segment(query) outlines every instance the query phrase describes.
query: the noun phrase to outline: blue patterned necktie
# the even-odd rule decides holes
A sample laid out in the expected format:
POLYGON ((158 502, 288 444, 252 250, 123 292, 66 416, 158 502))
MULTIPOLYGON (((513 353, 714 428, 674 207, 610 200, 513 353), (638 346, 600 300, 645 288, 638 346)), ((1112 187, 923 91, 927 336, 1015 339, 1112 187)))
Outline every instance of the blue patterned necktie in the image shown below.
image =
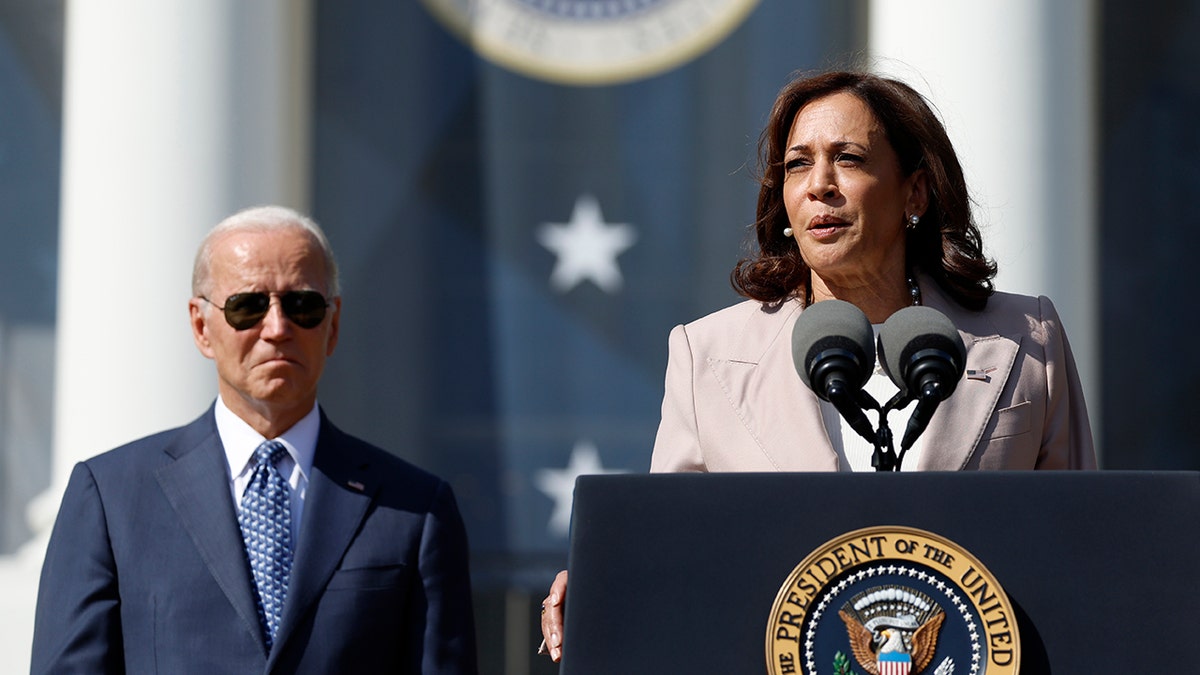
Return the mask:
POLYGON ((293 558, 290 510, 290 487, 275 465, 287 452, 285 446, 277 441, 265 441, 255 451, 256 464, 242 498, 239 521, 251 570, 257 587, 256 604, 267 650, 271 648, 281 620, 293 558))

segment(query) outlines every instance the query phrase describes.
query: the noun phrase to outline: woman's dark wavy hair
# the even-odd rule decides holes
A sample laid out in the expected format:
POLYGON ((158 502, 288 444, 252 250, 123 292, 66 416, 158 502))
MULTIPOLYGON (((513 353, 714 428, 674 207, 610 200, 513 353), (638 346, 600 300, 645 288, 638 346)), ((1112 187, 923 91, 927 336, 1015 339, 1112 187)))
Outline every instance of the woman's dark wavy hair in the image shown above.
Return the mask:
POLYGON ((793 240, 782 233, 789 224, 783 201, 785 147, 796 113, 809 102, 832 94, 846 92, 858 97, 872 110, 897 155, 905 177, 922 167, 927 173, 929 204, 918 225, 907 233, 906 263, 932 276, 941 287, 962 306, 974 310, 983 309, 994 290, 995 263, 983 254, 981 235, 971 215, 970 198, 959 161, 943 125, 920 94, 902 82, 866 73, 838 71, 793 80, 780 91, 759 141, 759 194, 754 228, 758 244, 758 256, 738 261, 730 280, 740 295, 774 305, 794 296, 808 300, 810 271, 793 240))

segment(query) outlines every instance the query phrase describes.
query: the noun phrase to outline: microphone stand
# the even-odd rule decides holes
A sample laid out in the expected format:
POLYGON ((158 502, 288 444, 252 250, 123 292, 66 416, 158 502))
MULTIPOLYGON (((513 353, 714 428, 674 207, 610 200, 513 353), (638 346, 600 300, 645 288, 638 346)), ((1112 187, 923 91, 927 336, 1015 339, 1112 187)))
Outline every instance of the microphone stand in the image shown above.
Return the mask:
POLYGON ((864 390, 858 390, 856 403, 864 410, 872 410, 879 413, 879 420, 878 427, 874 430, 873 437, 869 437, 863 434, 864 438, 872 443, 874 447, 871 463, 877 472, 885 472, 898 471, 903 455, 903 449, 899 457, 895 452, 894 447, 893 436, 887 421, 887 413, 894 409, 897 400, 900 396, 893 397, 888 403, 881 407, 875 399, 864 390))
POLYGON ((891 411, 904 408, 913 400, 911 397, 898 393, 881 407, 872 397, 864 391, 859 401, 865 409, 871 409, 879 412, 879 423, 875 435, 874 444, 875 448, 872 458, 872 466, 879 472, 900 472, 903 460, 908 448, 902 445, 898 455, 894 448, 893 435, 888 424, 887 416, 891 411))
POLYGON ((877 472, 898 472, 909 448, 925 429, 935 410, 946 396, 942 395, 940 383, 935 380, 923 381, 917 395, 897 393, 882 406, 862 388, 852 393, 842 380, 832 382, 828 390, 829 399, 857 433, 874 446, 871 463, 877 472), (907 425, 899 453, 895 452, 893 435, 888 424, 887 417, 891 411, 905 408, 914 401, 918 403, 907 425), (876 429, 871 430, 869 421, 862 415, 856 421, 853 415, 848 412, 854 408, 879 412, 879 422, 876 429))

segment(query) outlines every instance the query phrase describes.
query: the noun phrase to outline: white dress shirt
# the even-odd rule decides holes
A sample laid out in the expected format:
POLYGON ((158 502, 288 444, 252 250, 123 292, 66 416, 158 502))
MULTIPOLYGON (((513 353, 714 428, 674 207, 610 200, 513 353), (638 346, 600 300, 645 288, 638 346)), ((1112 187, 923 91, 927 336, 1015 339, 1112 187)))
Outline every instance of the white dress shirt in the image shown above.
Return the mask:
MULTIPOLYGON (((320 426, 319 407, 315 403, 313 409, 303 418, 275 439, 283 444, 289 454, 278 462, 277 467, 281 474, 288 482, 291 489, 291 523, 293 550, 298 545, 301 519, 320 426)), ((215 406, 215 418, 217 429, 228 463, 231 494, 236 508, 240 510, 241 500, 255 465, 254 452, 266 439, 230 410, 218 396, 215 406)))

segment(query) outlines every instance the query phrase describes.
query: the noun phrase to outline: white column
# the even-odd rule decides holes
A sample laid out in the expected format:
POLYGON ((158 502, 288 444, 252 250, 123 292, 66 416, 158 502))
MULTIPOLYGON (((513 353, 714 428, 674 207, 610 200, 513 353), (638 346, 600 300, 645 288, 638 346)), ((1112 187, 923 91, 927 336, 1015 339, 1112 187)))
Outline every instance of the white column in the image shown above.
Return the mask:
POLYGON ((55 405, 53 485, 30 511, 39 539, 0 567, 1 622, 0 653, 27 660, 37 576, 45 541, 67 477, 75 462, 144 435, 188 422, 206 408, 216 394, 214 369, 192 345, 187 312, 193 254, 205 231, 234 210, 261 203, 282 203, 307 211, 310 97, 310 3, 306 0, 115 0, 67 3, 55 405))
POLYGON ((225 0, 128 0, 119 3, 69 2, 67 20, 55 443, 55 480, 61 483, 78 460, 151 432, 190 421, 216 395, 213 369, 192 344, 187 318, 192 257, 204 232, 237 208, 265 202, 282 202, 304 209, 308 154, 308 44, 302 3, 225 0))
POLYGON ((998 289, 1050 297, 1060 311, 1081 371, 1095 431, 1099 432, 1100 377, 1097 302, 1097 177, 1096 8, 1093 0, 976 0, 876 0, 870 4, 869 41, 873 68, 882 73, 899 77, 926 95, 939 111, 963 163, 987 250, 999 263, 998 289))

